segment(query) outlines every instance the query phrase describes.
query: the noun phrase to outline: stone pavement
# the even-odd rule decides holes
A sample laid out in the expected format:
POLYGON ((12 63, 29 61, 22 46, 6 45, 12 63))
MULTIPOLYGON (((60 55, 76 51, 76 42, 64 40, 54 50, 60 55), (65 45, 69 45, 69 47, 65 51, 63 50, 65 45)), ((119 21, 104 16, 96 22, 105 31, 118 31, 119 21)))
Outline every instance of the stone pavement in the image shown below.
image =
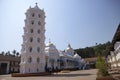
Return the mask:
POLYGON ((90 70, 84 70, 72 71, 68 73, 54 73, 53 75, 47 76, 42 76, 28 77, 11 77, 10 73, 9 75, 0 75, 0 80, 96 80, 96 76, 97 70, 96 69, 92 69, 90 70))

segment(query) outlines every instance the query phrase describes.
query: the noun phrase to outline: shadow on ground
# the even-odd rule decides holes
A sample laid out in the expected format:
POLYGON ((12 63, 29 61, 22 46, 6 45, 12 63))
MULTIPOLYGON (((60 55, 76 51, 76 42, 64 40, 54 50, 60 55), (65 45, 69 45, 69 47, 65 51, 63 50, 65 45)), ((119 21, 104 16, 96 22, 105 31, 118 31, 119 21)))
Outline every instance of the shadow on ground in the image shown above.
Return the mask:
POLYGON ((53 74, 48 77, 70 77, 83 76, 88 76, 93 74, 53 74))

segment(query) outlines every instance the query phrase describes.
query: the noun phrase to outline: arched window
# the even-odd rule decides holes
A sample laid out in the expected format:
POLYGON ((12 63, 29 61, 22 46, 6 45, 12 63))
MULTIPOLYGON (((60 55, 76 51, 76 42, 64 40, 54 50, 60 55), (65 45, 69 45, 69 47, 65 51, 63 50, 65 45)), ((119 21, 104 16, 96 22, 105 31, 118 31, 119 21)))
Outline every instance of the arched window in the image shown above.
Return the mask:
POLYGON ((39 13, 38 15, 39 19, 41 16, 39 13))
POLYGON ((40 52, 40 48, 38 46, 37 51, 40 52))
POLYGON ((40 30, 39 28, 37 32, 40 34, 40 30))
POLYGON ((33 33, 33 29, 30 29, 30 32, 33 33))
POLYGON ((32 47, 29 47, 29 52, 32 52, 32 47))
POLYGON ((37 63, 39 63, 40 62, 40 58, 38 56, 37 58, 37 63))
POLYGON ((33 42, 33 38, 31 36, 30 41, 31 42, 33 42))
POLYGON ((33 62, 32 61, 32 57, 29 57, 28 60, 29 63, 33 62))
POLYGON ((40 42, 40 38, 37 38, 37 42, 40 42))
POLYGON ((42 22, 38 21, 38 25, 41 25, 41 23, 42 22))
POLYGON ((36 16, 34 15, 36 14, 32 13, 32 17, 36 16))
POLYGON ((34 23, 33 19, 31 22, 32 26, 34 23))

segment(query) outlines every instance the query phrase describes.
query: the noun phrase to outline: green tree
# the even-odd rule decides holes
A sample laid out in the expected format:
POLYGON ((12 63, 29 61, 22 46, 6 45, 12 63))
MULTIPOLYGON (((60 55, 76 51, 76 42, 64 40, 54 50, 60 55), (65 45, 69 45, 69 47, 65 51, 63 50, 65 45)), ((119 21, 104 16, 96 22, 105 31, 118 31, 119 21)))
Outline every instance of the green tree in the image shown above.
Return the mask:
POLYGON ((107 69, 107 64, 105 60, 102 58, 104 57, 98 56, 96 63, 96 68, 98 69, 97 76, 99 77, 108 76, 109 75, 107 69))
POLYGON ((3 51, 0 53, 3 55, 5 55, 5 52, 3 51))
POLYGON ((19 52, 16 53, 17 57, 19 56, 19 52))
POLYGON ((17 51, 15 50, 12 51, 12 52, 15 57, 17 51))
POLYGON ((97 42, 95 46, 94 46, 83 48, 75 49, 75 51, 74 49, 75 53, 77 53, 83 58, 85 58, 96 57, 100 55, 103 56, 107 56, 109 54, 109 50, 111 45, 111 41, 110 43, 109 41, 103 44, 98 44, 97 42))

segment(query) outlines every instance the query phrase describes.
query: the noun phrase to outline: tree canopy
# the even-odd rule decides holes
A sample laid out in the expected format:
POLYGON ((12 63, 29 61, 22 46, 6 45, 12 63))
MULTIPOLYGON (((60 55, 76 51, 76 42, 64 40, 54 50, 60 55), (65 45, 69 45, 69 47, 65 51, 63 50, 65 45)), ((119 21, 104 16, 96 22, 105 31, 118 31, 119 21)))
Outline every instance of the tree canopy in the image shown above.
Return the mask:
POLYGON ((110 43, 109 41, 103 44, 98 44, 97 42, 95 46, 94 46, 82 48, 77 49, 73 50, 76 51, 74 52, 78 54, 83 58, 85 58, 96 57, 100 55, 103 56, 107 56, 109 52, 109 49, 111 45, 111 41, 110 43))
POLYGON ((20 53, 15 50, 11 51, 13 52, 8 51, 6 52, 2 51, 0 54, 0 55, 9 56, 15 56, 19 57, 20 55, 20 53))

